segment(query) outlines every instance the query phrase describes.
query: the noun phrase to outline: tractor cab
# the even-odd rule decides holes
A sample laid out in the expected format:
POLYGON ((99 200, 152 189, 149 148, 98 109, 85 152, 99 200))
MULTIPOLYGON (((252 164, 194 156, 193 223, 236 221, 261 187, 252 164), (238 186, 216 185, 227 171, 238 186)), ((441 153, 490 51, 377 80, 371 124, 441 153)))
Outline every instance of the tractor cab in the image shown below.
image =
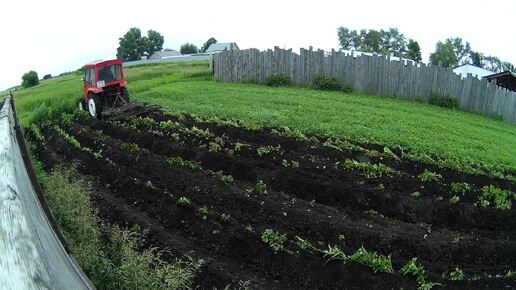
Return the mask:
POLYGON ((92 117, 100 117, 102 110, 111 109, 129 102, 129 96, 123 68, 123 60, 116 59, 114 60, 102 61, 85 64, 85 74, 83 80, 84 94, 79 103, 79 108, 87 110, 92 117))

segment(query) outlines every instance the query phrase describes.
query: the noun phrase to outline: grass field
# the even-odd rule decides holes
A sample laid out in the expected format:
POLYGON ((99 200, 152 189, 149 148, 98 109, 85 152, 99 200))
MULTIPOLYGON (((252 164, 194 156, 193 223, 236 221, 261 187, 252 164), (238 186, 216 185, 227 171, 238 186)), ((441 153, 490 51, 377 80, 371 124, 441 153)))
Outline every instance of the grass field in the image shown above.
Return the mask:
MULTIPOLYGON (((147 101, 161 105, 171 111, 192 113, 201 116, 214 116, 244 120, 262 126, 288 127, 324 135, 337 135, 352 140, 400 148, 409 153, 411 158, 459 170, 513 179, 516 174, 516 126, 500 121, 469 113, 449 110, 421 103, 373 96, 320 91, 301 87, 274 88, 253 84, 232 84, 216 82, 210 74, 206 62, 196 63, 177 63, 131 67, 126 70, 129 87, 133 100, 147 101)), ((80 75, 73 75, 47 81, 36 87, 15 92, 17 108, 23 126, 41 118, 49 112, 53 116, 63 110, 73 110, 76 101, 81 93, 80 75)))

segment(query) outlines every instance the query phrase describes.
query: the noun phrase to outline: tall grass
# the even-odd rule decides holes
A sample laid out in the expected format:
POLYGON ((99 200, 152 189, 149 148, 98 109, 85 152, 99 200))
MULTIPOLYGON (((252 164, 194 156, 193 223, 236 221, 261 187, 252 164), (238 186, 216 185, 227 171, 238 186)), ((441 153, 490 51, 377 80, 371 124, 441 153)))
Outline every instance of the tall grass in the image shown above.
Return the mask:
POLYGON ((80 179, 74 169, 69 167, 57 167, 48 175, 43 173, 38 162, 35 162, 39 178, 45 189, 46 198, 59 225, 72 250, 76 260, 95 286, 99 289, 188 289, 192 287, 192 283, 200 264, 188 258, 171 263, 164 261, 161 257, 161 253, 154 249, 139 250, 141 246, 141 240, 132 232, 101 223, 92 207, 90 199, 90 191, 86 182, 80 179))

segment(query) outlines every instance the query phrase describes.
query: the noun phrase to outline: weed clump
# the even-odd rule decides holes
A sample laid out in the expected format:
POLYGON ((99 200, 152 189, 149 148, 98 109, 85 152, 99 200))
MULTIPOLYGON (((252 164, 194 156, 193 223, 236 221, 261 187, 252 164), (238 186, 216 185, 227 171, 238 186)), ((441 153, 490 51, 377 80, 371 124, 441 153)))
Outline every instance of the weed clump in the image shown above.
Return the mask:
POLYGON ((262 241, 268 244, 274 251, 275 254, 279 251, 284 250, 284 243, 285 243, 287 239, 285 234, 281 234, 278 232, 271 229, 267 229, 262 233, 261 237, 262 241))
POLYGON ((459 107, 459 102, 457 98, 450 96, 432 95, 430 99, 429 100, 429 104, 445 108, 454 109, 458 109, 459 107))
POLYGON ((274 74, 276 75, 271 75, 265 79, 265 85, 273 87, 285 87, 292 86, 293 84, 289 76, 288 76, 284 74, 274 74))
POLYGON ((318 90, 333 91, 337 91, 342 89, 342 86, 338 80, 334 77, 320 74, 316 76, 313 82, 313 88, 318 90))

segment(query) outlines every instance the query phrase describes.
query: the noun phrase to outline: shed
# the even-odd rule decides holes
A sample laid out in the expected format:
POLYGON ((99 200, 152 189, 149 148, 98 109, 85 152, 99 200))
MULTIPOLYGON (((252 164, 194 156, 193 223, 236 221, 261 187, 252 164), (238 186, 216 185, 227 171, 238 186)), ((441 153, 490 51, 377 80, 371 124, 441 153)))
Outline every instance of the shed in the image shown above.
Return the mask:
POLYGON ((460 66, 453 69, 453 72, 461 76, 461 78, 466 78, 468 74, 471 74, 479 79, 481 79, 486 76, 493 74, 494 72, 489 70, 478 67, 474 65, 469 64, 465 64, 465 65, 460 66))
POLYGON ((211 44, 209 48, 206 51, 206 53, 216 53, 221 52, 225 50, 239 50, 239 49, 238 45, 234 42, 230 42, 232 43, 217 43, 211 44))
POLYGON ((183 55, 179 52, 175 50, 167 50, 163 51, 158 51, 152 54, 148 59, 159 59, 173 57, 179 56, 183 55))
POLYGON ((485 76, 484 77, 486 80, 497 85, 506 89, 509 90, 516 92, 516 73, 509 71, 505 71, 503 72, 497 73, 485 76))

